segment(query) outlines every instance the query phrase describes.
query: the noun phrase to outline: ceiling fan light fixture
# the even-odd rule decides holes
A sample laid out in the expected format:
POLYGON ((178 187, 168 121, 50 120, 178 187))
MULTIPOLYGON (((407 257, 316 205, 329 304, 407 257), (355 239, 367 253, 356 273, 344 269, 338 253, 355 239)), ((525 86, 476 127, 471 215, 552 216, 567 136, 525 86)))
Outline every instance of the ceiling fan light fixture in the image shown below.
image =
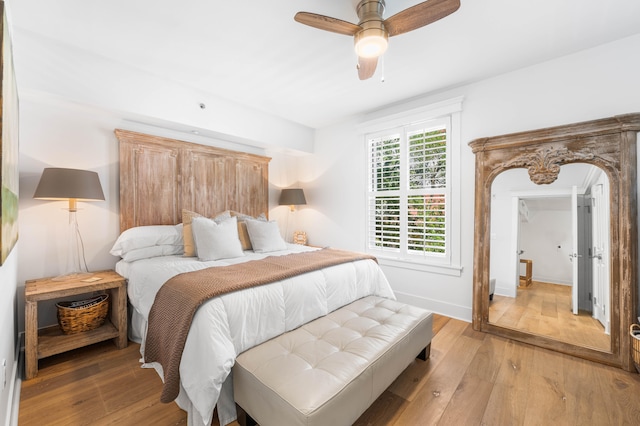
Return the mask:
POLYGON ((388 36, 386 30, 379 28, 372 28, 363 30, 356 34, 354 39, 355 43, 355 49, 357 56, 365 58, 371 58, 378 57, 384 54, 388 46, 388 36))
POLYGON ((385 0, 359 0, 356 6, 356 12, 359 19, 358 24, 327 16, 309 12, 299 12, 293 17, 296 21, 308 26, 335 33, 354 37, 354 43, 355 51, 358 57, 358 76, 361 81, 372 77, 375 71, 379 57, 387 51, 389 36, 396 36, 425 26, 445 17, 459 9, 461 0, 425 0, 398 12, 389 18, 384 20, 385 0))

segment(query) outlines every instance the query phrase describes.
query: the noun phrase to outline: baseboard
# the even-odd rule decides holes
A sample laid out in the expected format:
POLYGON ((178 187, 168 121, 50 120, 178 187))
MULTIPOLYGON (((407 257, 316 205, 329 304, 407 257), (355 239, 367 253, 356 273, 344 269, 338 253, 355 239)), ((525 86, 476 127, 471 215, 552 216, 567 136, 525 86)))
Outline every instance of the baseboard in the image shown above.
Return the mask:
POLYGON ((512 298, 516 297, 516 289, 512 287, 504 287, 497 285, 495 289, 495 294, 502 296, 510 297, 512 298))
POLYGON ((411 294, 394 291, 398 301, 420 307, 441 315, 471 323, 472 313, 472 308, 452 304, 411 294))
POLYGON ((572 282, 568 281, 564 281, 558 280, 552 277, 538 276, 534 277, 533 276, 533 281, 536 281, 551 284, 557 285, 572 286, 573 284, 572 282))
POLYGON ((16 349, 12 371, 11 377, 9 382, 10 384, 9 395, 10 395, 7 407, 7 416, 5 420, 5 426, 17 426, 18 424, 20 398, 22 378, 21 373, 24 359, 23 354, 23 346, 22 342, 24 333, 20 333, 17 340, 16 349))

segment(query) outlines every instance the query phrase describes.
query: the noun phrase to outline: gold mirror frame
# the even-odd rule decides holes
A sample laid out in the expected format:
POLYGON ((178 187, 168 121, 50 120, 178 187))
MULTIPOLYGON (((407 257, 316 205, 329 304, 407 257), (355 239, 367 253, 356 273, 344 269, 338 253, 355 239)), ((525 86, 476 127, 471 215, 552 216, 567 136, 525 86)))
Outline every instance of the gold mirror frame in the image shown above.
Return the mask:
POLYGON ((633 366, 630 344, 629 327, 636 319, 638 245, 637 222, 637 136, 640 129, 640 112, 597 120, 549 128, 473 140, 469 144, 476 157, 475 217, 473 289, 473 329, 494 334, 541 347, 622 368, 631 372, 633 366), (515 168, 527 168, 533 182, 543 184, 552 183, 559 173, 561 165, 580 162, 592 164, 604 170, 610 181, 610 240, 611 254, 610 282, 611 350, 607 351, 567 343, 548 337, 489 323, 489 310, 491 187, 494 180, 501 172, 515 168))

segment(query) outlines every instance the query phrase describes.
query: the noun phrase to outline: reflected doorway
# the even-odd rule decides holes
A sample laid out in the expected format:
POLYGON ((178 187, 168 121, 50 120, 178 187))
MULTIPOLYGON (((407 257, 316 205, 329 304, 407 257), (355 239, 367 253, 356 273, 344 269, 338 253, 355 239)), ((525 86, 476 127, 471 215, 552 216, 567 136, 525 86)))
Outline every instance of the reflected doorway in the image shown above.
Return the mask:
POLYGON ((494 299, 489 304, 489 323, 550 337, 573 344, 610 351, 610 322, 607 313, 609 286, 606 260, 609 256, 608 243, 609 218, 603 214, 601 206, 608 212, 608 200, 604 193, 608 186, 606 174, 593 165, 573 164, 564 166, 559 180, 550 185, 540 186, 531 183, 525 169, 508 170, 497 177, 492 184, 491 245, 491 274, 496 283, 494 299), (531 261, 533 268, 531 286, 520 285, 524 269, 523 260, 531 261), (567 180, 572 174, 579 183, 567 180))

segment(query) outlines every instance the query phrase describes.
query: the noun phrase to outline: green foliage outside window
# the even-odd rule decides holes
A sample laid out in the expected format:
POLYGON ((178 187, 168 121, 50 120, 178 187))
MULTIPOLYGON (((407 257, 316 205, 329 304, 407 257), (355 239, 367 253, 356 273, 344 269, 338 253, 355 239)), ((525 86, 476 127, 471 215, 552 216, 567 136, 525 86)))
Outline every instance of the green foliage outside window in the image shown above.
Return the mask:
POLYGON ((446 129, 439 129, 434 131, 423 133, 416 133, 409 136, 409 189, 435 188, 441 188, 446 187, 446 129))

